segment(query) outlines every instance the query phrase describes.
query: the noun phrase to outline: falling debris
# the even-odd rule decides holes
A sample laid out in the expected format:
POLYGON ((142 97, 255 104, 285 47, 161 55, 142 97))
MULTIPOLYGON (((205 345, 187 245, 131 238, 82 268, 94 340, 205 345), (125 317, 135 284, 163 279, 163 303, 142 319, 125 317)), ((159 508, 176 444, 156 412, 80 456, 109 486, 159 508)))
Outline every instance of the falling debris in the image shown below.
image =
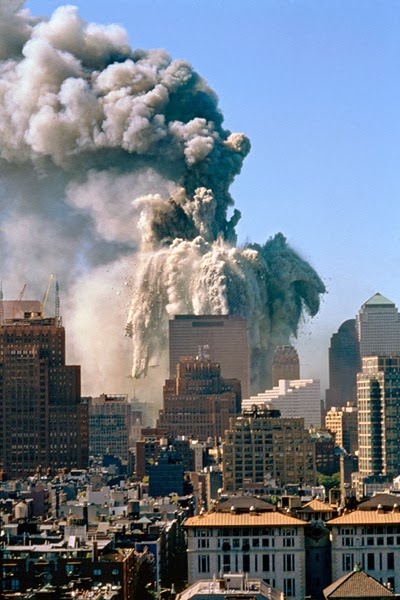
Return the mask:
POLYGON ((116 385, 127 372, 121 356, 125 328, 133 339, 132 375, 143 378, 150 363, 157 363, 166 350, 167 319, 178 313, 244 315, 249 322, 254 388, 262 387, 268 379, 268 361, 276 344, 285 344, 296 331, 303 312, 315 315, 324 286, 316 272, 289 247, 280 233, 262 245, 237 246, 235 227, 241 215, 234 207, 229 189, 251 147, 246 135, 225 130, 217 96, 185 60, 172 60, 164 50, 131 50, 124 30, 117 25, 103 26, 83 22, 74 6, 59 7, 48 21, 35 18, 18 2, 0 1, 0 205, 3 227, 0 234, 0 248, 4 257, 2 279, 24 280, 35 272, 33 286, 48 272, 56 271, 68 298, 62 303, 69 313, 75 357, 83 363, 92 385, 116 385))

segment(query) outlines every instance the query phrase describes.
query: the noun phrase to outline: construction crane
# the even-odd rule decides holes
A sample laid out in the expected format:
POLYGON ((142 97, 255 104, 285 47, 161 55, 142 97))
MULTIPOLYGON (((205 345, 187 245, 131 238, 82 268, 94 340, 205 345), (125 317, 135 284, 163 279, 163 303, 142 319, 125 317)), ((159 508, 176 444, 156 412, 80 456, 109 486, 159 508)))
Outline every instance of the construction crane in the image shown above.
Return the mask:
POLYGON ((25 283, 20 293, 18 298, 13 304, 12 312, 12 316, 13 320, 15 318, 18 307, 21 302, 25 292, 27 285, 26 283, 25 283))
POLYGON ((42 316, 44 317, 45 310, 48 298, 51 285, 54 276, 53 272, 50 276, 46 292, 43 298, 42 305, 42 316))

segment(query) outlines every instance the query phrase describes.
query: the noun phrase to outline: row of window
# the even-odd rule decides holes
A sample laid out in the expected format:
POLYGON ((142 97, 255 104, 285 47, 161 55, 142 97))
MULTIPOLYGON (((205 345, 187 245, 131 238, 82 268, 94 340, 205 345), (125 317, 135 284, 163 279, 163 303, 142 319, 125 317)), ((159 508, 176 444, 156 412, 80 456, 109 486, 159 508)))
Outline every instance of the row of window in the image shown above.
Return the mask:
MULTIPOLYGON (((217 556, 217 570, 226 573, 231 572, 233 567, 234 572, 250 572, 250 568, 251 558, 249 554, 243 554, 241 562, 238 555, 223 554, 217 556)), ((254 563, 254 567, 253 571, 256 573, 260 571, 265 572, 275 572, 275 554, 263 554, 262 556, 254 555, 253 559, 254 563)), ((283 554, 283 572, 295 572, 296 566, 295 554, 283 554)), ((210 554, 198 555, 198 573, 210 573, 210 554)))

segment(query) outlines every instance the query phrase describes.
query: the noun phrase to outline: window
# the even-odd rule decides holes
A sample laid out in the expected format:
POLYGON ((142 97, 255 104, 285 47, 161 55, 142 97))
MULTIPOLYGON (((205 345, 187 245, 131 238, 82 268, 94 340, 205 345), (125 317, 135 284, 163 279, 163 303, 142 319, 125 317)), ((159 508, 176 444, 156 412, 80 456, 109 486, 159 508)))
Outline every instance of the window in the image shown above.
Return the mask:
POLYGON ((283 538, 283 547, 294 547, 294 538, 283 538))
POLYGON ((295 555, 293 554, 284 554, 283 557, 283 570, 286 572, 290 572, 295 571, 295 555))
POLYGON ((229 573, 231 569, 231 565, 230 554, 224 554, 223 557, 223 572, 225 573, 229 573))
POLYGON ((198 539, 198 548, 209 548, 209 539, 198 539))
POLYGON ((387 555, 387 570, 394 570, 394 554, 393 552, 389 552, 387 555))
POLYGON ((249 572, 250 570, 250 555, 246 554, 243 554, 243 572, 249 572))
POLYGON ((374 570, 375 568, 375 555, 372 553, 368 553, 367 556, 367 569, 370 570, 374 570))
POLYGON ((285 577, 284 582, 284 593, 286 597, 294 597, 295 595, 295 580, 294 578, 286 579, 285 577))
POLYGON ((262 570, 267 572, 276 570, 275 569, 275 556, 273 555, 266 554, 262 555, 262 561, 263 563, 262 570))
POLYGON ((208 555, 199 555, 198 558, 198 569, 199 573, 209 573, 210 571, 210 556, 208 555))
POLYGON ((347 553, 342 555, 342 567, 343 571, 349 571, 353 570, 354 566, 354 555, 349 553, 347 553))

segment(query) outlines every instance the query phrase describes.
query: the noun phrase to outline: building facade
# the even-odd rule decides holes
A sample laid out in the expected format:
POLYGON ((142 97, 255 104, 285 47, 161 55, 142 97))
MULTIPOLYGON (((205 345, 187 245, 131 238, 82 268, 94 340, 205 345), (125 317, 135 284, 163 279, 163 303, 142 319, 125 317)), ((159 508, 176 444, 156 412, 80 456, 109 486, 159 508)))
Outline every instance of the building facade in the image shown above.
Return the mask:
POLYGON ((379 507, 375 510, 357 510, 340 516, 328 522, 328 526, 331 530, 332 552, 332 579, 336 580, 354 569, 358 564, 367 573, 378 580, 389 585, 393 591, 398 592, 400 584, 400 514, 396 505, 391 511, 385 511, 379 507))
POLYGON ((141 413, 134 410, 133 406, 130 404, 126 395, 108 395, 104 394, 97 398, 94 398, 89 401, 89 447, 91 455, 100 456, 107 454, 111 454, 124 460, 128 460, 129 449, 136 443, 138 436, 134 434, 141 429, 141 413))
POLYGON ((325 427, 335 435, 335 442, 338 447, 345 449, 347 453, 354 455, 358 449, 358 407, 347 402, 347 406, 331 407, 327 413, 325 419, 325 427))
POLYGON ((315 447, 309 432, 304 429, 304 418, 279 418, 279 411, 264 409, 256 407, 251 411, 245 411, 243 415, 231 420, 230 427, 226 432, 223 447, 223 473, 224 491, 229 492, 235 492, 257 484, 262 485, 273 480, 277 485, 291 484, 315 484, 316 479, 315 447))
POLYGON ((40 312, 26 312, 24 317, 5 320, 0 327, 0 406, 1 424, 0 447, 0 467, 11 477, 25 476, 35 471, 39 466, 43 469, 52 468, 88 466, 88 428, 87 405, 80 397, 80 366, 65 366, 65 331, 57 318, 44 318, 40 312))
POLYGON ((357 316, 357 328, 361 357, 378 355, 379 356, 386 356, 394 354, 400 354, 400 316, 398 310, 392 301, 377 293, 363 304, 357 316))
POLYGON ((204 354, 220 364, 222 377, 229 379, 237 379, 241 382, 242 396, 247 398, 250 393, 250 356, 247 321, 240 317, 225 315, 204 315, 200 316, 188 315, 177 315, 169 323, 169 374, 171 378, 175 376, 177 365, 183 357, 193 357, 199 355, 199 348, 203 349, 204 354))
POLYGON ((286 598, 303 600, 305 596, 305 545, 304 530, 305 522, 291 516, 273 510, 260 512, 253 506, 246 514, 234 508, 228 512, 218 510, 187 519, 185 523, 188 534, 188 579, 190 584, 197 580, 209 579, 216 575, 230 573, 246 573, 249 578, 260 577, 277 591, 284 593, 286 598))
POLYGON ((283 346, 278 346, 275 351, 272 364, 272 385, 274 387, 279 385, 279 380, 300 380, 300 364, 298 354, 295 348, 289 345, 285 345, 283 346))
POLYGON ((357 375, 361 366, 360 350, 355 318, 346 321, 339 327, 338 332, 332 335, 329 350, 329 389, 326 390, 326 406, 328 409, 333 406, 340 407, 345 406, 347 402, 355 402, 357 397, 357 375))
POLYGON ((157 427, 166 429, 169 435, 176 437, 181 436, 186 436, 205 441, 210 437, 215 440, 221 438, 229 425, 229 418, 236 415, 240 412, 241 399, 240 382, 236 379, 224 379, 221 375, 221 368, 219 363, 213 362, 209 359, 199 357, 195 359, 189 357, 178 362, 175 378, 166 381, 163 390, 163 408, 160 412, 157 427))
POLYGON ((321 421, 322 403, 321 399, 320 382, 318 379, 303 379, 299 380, 280 380, 277 386, 271 389, 249 398, 243 398, 242 405, 243 410, 251 409, 253 405, 271 406, 280 411, 282 417, 289 418, 302 417, 306 428, 321 426, 321 421))
POLYGON ((357 377, 358 397, 359 461, 359 473, 361 477, 373 475, 393 476, 398 475, 400 462, 400 355, 398 356, 370 356, 362 359, 362 371, 357 377))

